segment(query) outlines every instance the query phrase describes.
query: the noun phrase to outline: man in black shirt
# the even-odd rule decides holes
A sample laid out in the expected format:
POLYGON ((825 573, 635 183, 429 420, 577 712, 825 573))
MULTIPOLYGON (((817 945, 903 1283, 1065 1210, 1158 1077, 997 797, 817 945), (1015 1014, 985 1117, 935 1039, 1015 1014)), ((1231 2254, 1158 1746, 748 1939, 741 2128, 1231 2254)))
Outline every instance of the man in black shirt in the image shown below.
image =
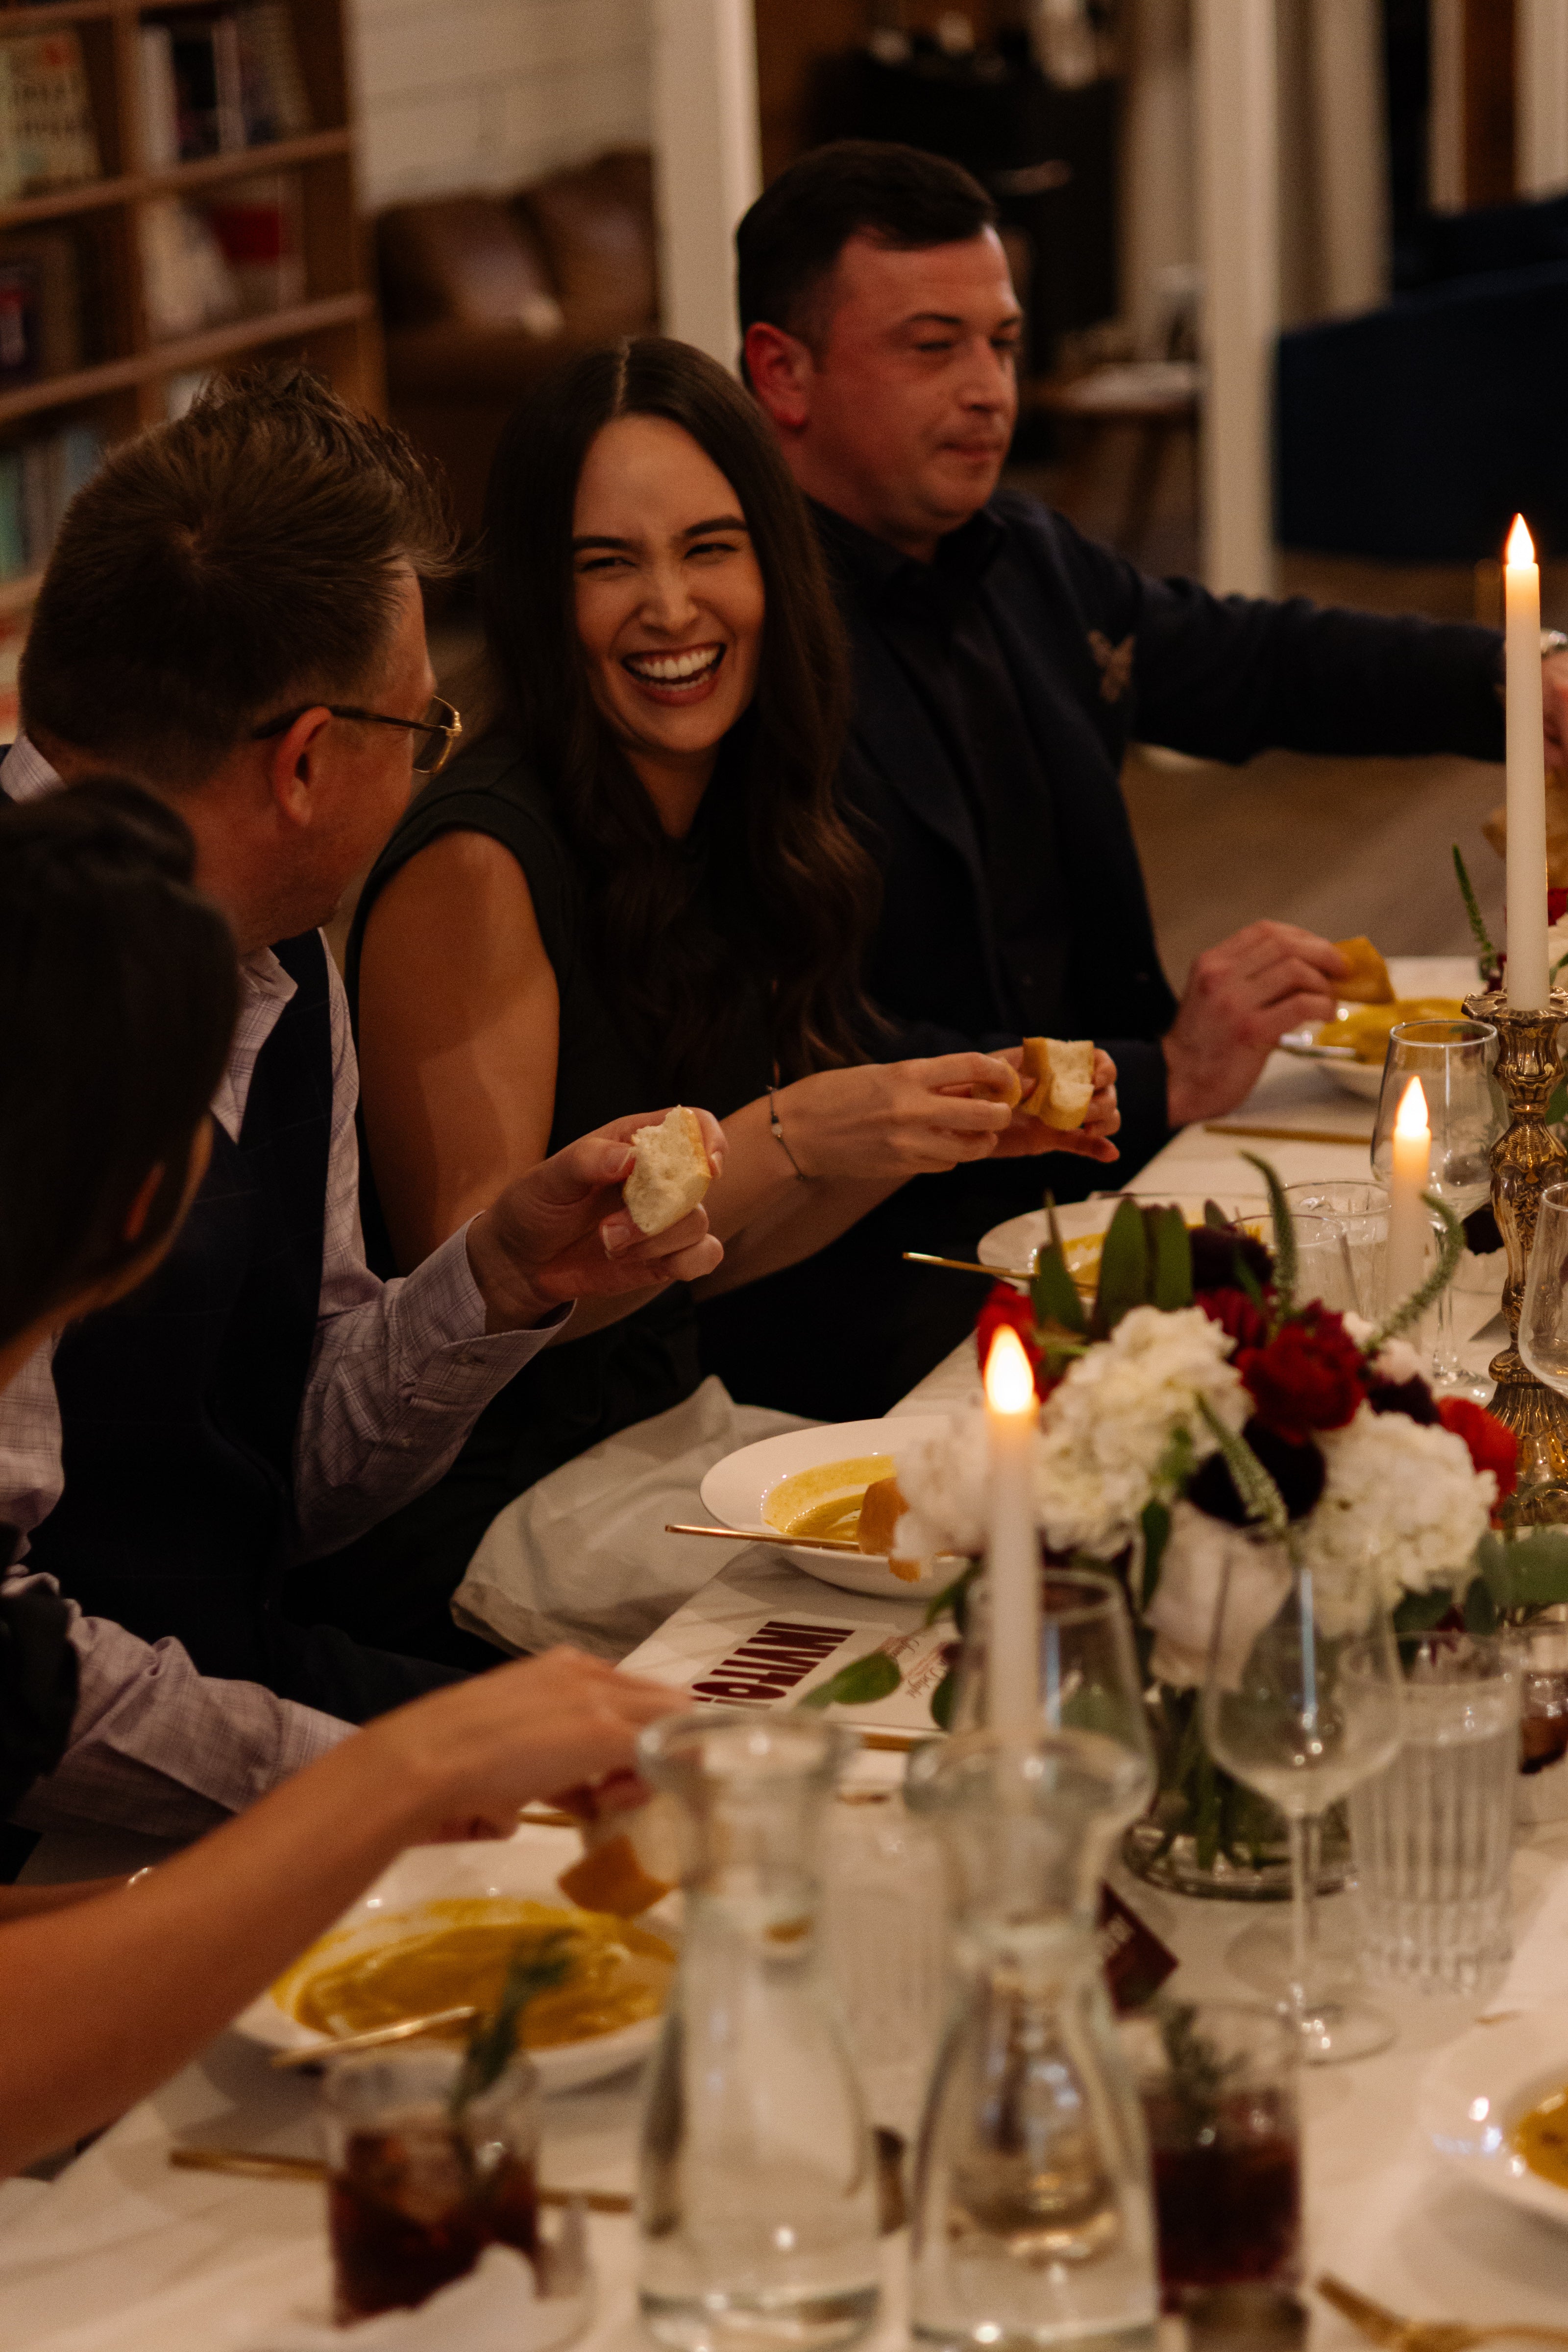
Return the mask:
MULTIPOLYGON (((1293 925, 1258 920, 1199 957, 1179 1003, 1163 974, 1118 772, 1131 739, 1235 762, 1273 745, 1316 752, 1503 755, 1500 640, 1490 630, 1211 594, 1191 581, 1153 581, 1034 499, 997 488, 1016 415, 1020 314, 989 198, 958 166, 890 143, 839 142, 794 163, 751 209, 738 233, 745 372, 814 509, 853 645, 857 701, 841 789, 877 852, 885 893, 868 985, 915 1052, 1043 1034, 1095 1036, 1119 1063, 1123 1181, 1183 1123, 1231 1110, 1248 1093, 1279 1036, 1302 1021, 1329 1018, 1342 961, 1331 943, 1293 925)), ((768 1400, 818 1412, 878 1411, 960 1333, 973 1307, 955 1277, 895 1268, 900 1245, 968 1255, 985 1227, 1037 1202, 1029 1173, 990 1165, 913 1184, 805 1273, 773 1278, 784 1326, 824 1311, 801 1285, 851 1286, 880 1333, 876 1370, 850 1361, 769 1380, 768 1400)), ((1568 661, 1547 662, 1549 733, 1568 698, 1568 661)), ((714 1362, 756 1394, 763 1389, 715 1333, 714 1362)), ((742 1295, 759 1337, 767 1285, 742 1295)))

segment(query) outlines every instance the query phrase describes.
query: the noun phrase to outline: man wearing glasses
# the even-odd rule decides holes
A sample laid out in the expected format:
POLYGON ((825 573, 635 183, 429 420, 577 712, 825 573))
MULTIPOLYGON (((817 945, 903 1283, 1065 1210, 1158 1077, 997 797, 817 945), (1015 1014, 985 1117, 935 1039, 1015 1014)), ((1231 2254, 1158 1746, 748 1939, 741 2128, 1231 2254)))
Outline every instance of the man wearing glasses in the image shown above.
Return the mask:
POLYGON ((0 1402, 0 1516, 29 1537, 26 1570, 48 1572, 73 1602, 84 1698, 68 1765, 30 1800, 32 1825, 70 1814, 187 1833, 251 1800, 343 1732, 455 1673, 367 1647, 282 1605, 286 1571, 343 1545, 442 1475, 485 1404, 558 1330, 575 1297, 707 1274, 722 1255, 700 1211, 650 1243, 634 1230, 619 1200, 633 1114, 532 1170, 403 1282, 381 1284, 364 1265, 357 1205, 357 1070, 342 988, 320 930, 461 730, 458 712, 433 697, 419 583, 445 568, 449 541, 437 494, 405 443, 298 373, 215 387, 185 417, 121 446, 73 503, 42 585, 24 660, 22 735, 0 765, 0 793, 16 801, 96 774, 129 774, 174 804, 197 839, 199 883, 228 916, 240 958, 242 1009, 213 1115, 211 1160, 182 1232, 147 1285, 40 1351, 0 1402))

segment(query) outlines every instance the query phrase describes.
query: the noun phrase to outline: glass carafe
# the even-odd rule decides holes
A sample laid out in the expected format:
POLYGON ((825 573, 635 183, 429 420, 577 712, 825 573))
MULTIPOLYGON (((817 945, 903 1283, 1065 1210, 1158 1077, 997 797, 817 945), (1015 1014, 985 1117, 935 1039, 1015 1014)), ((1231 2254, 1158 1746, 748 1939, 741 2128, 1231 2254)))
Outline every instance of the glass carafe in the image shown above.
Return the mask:
POLYGON ((1113 2021, 1083 1894, 1086 1852, 1097 1846, 1116 1777, 1102 1740, 1067 1732, 1012 1749, 989 1733, 962 1734, 912 1759, 910 1802, 930 1816, 948 1863, 958 1990, 922 2117, 913 2194, 910 2325, 916 2342, 952 2352, 1068 2351, 1142 2352, 1154 2344, 1158 2295, 1149 2160, 1141 2109, 1113 2021))
POLYGON ((817 1947, 818 1868, 825 1811, 846 1741, 842 1731, 805 1716, 707 1706, 652 1725, 638 1741, 643 1775, 679 1802, 684 1844, 685 1927, 681 1959, 651 2071, 643 2129, 638 2200, 641 2315, 655 2340, 682 2352, 773 2351, 831 2352, 863 2335, 876 2315, 879 2291, 877 2193, 872 2138, 836 1999, 817 1947))

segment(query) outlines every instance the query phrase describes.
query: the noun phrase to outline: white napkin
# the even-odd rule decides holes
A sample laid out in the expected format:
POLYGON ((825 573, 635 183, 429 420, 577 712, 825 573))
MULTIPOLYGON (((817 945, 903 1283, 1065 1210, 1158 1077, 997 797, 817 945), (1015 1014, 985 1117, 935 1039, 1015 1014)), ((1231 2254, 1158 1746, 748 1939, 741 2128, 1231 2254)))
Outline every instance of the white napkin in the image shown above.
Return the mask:
POLYGON ((579 2334, 591 2310, 591 2293, 540 2302, 535 2295, 532 2271, 526 2259, 509 2246, 490 2245, 471 2273, 440 2290, 416 2310, 388 2313, 345 2328, 305 2319, 270 2324, 243 2336, 243 2352, 446 2352, 459 2345, 465 2352, 544 2352, 579 2334))
POLYGON ((738 1447, 812 1423, 771 1409, 735 1404, 718 1378, 710 1376, 685 1402, 616 1433, 539 1481, 497 1516, 478 1548, 451 1603, 456 1622, 511 1650, 541 1650, 562 1641, 617 1662, 748 1546, 665 1535, 667 1522, 707 1522, 698 1491, 706 1471, 738 1447))

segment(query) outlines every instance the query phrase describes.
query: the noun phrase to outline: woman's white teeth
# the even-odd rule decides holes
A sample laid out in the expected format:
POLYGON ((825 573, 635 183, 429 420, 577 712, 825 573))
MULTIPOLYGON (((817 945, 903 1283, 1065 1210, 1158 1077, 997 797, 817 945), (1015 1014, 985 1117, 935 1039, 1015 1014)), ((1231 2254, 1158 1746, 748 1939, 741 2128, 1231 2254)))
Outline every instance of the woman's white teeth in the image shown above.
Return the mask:
POLYGON ((646 654, 626 657, 626 665, 637 676, 653 683, 677 685, 689 682, 711 670, 721 659, 722 648, 708 647, 682 653, 667 655, 646 654))

